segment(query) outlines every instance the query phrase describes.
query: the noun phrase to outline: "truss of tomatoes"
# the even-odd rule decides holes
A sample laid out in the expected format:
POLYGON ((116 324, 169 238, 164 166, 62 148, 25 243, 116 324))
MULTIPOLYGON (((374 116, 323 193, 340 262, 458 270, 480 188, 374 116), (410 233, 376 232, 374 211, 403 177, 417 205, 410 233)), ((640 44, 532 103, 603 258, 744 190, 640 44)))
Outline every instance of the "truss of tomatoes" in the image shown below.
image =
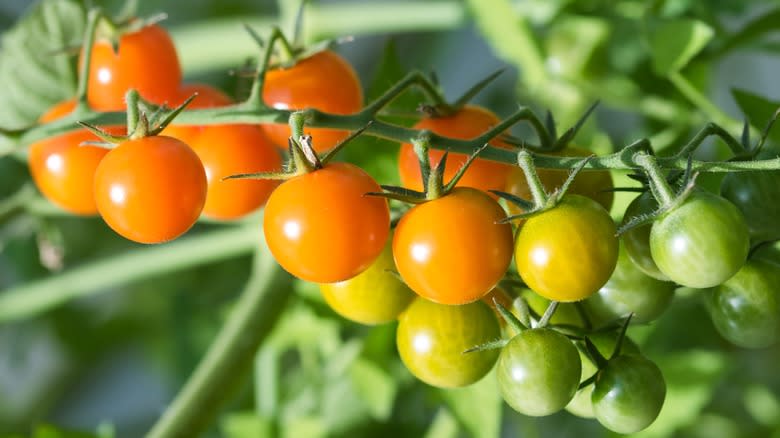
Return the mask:
MULTIPOLYGON (((651 425, 664 403, 665 385, 661 371, 628 340, 588 333, 583 316, 593 325, 604 325, 634 313, 638 322, 656 319, 670 303, 677 285, 701 289, 717 330, 728 340, 742 347, 760 348, 776 343, 780 325, 780 271, 771 261, 748 259, 750 240, 780 237, 776 211, 761 206, 780 206, 780 172, 729 175, 723 182, 722 197, 698 190, 649 224, 629 230, 619 244, 610 214, 612 182, 608 172, 583 173, 556 205, 522 221, 514 232, 504 209, 488 190, 499 190, 524 198, 530 192, 518 167, 476 159, 452 191, 409 208, 391 232, 388 201, 368 194, 383 190, 365 171, 348 163, 326 163, 281 182, 259 179, 223 179, 230 175, 275 172, 283 167, 276 147, 287 148, 290 131, 287 125, 239 125, 187 126, 173 123, 156 136, 125 140, 112 149, 79 145, 98 138, 84 129, 30 145, 29 164, 34 182, 45 197, 75 215, 99 214, 118 234, 140 243, 160 243, 182 236, 201 215, 220 220, 234 220, 265 206, 263 225, 266 242, 280 266, 299 278, 319 284, 325 301, 343 317, 366 325, 397 321, 397 344, 400 357, 411 373, 424 382, 439 387, 460 387, 479 381, 495 367, 503 398, 518 412, 532 416, 549 415, 562 409, 599 421, 614 432, 632 433, 651 425), (514 331, 499 314, 492 298, 508 308, 524 308, 531 313, 530 327, 514 331), (513 260, 520 280, 530 289, 513 297, 499 287, 513 260), (561 303, 547 326, 538 326, 549 299, 561 303), (573 327, 586 335, 590 350, 582 346, 584 338, 568 336, 561 326, 573 327), (501 348, 463 352, 501 339, 508 336, 501 348)), ((155 24, 140 26, 118 36, 116 52, 110 37, 96 39, 88 72, 87 102, 97 111, 123 110, 125 93, 134 88, 149 102, 177 105, 197 92, 190 109, 231 105, 233 100, 206 84, 184 84, 176 52, 166 30, 155 24)), ((357 113, 363 105, 362 87, 352 67, 334 52, 322 51, 291 66, 268 71, 262 95, 267 106, 286 109, 314 108, 336 114, 357 113)), ((474 139, 499 122, 498 117, 484 108, 467 105, 448 115, 423 118, 415 127, 458 139, 474 139)), ((401 145, 398 168, 404 187, 419 191, 423 188, 422 174, 412 145, 401 145)), ((349 132, 311 128, 315 151, 327 151, 343 141, 349 132)), ((627 208, 626 218, 652 212, 659 207, 650 194, 642 194, 627 208)), ((47 123, 69 114, 77 106, 74 99, 57 105, 40 119, 47 123)), ((539 171, 539 175, 548 191, 560 186, 566 172, 539 171)), ((468 157, 451 153, 446 181, 468 157)), ((581 148, 567 148, 554 154, 587 155, 581 148)), ((431 149, 429 159, 435 167, 444 153, 431 149)), ((110 133, 123 134, 123 127, 107 127, 110 133)), ((514 215, 522 210, 509 204, 514 215)), ((495 146, 510 147, 496 139, 495 146)))

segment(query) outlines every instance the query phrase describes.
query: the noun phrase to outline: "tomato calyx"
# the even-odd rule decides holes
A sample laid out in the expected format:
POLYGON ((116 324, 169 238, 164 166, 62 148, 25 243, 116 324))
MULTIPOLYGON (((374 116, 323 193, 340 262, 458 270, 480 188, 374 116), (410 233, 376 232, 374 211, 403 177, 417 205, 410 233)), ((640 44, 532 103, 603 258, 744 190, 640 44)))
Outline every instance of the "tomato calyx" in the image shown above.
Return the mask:
POLYGON ((594 383, 597 379, 600 371, 607 367, 609 362, 617 357, 622 353, 623 345, 625 341, 627 329, 633 316, 633 312, 623 320, 614 349, 608 358, 601 353, 589 336, 584 336, 582 346, 584 346, 585 354, 593 363, 596 366, 597 370, 594 374, 580 383, 578 389, 582 389, 594 383))

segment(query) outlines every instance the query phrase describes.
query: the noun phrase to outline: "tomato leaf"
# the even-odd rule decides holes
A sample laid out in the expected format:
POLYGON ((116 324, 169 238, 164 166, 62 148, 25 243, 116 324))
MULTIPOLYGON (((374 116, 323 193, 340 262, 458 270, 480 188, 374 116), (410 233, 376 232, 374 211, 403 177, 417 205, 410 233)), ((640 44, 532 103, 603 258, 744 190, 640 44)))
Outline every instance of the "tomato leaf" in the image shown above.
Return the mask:
POLYGON ((440 390, 439 393, 458 421, 473 436, 485 437, 487 438, 500 436, 502 413, 502 402, 497 384, 497 380, 493 371, 475 384, 462 388, 440 390))
POLYGON ((86 24, 86 15, 82 2, 73 0, 41 0, 0 39, 0 81, 3 85, 0 90, 0 126, 7 129, 18 129, 33 124, 44 111, 55 103, 74 96, 76 88, 77 77, 74 58, 64 53, 65 49, 77 46, 82 39, 86 24))
MULTIPOLYGON (((780 101, 773 101, 744 89, 732 88, 731 93, 735 101, 743 113, 748 122, 753 126, 762 127, 773 117, 775 112, 780 108, 780 101)), ((780 141, 780 131, 774 129, 769 132, 769 138, 773 139, 775 142, 780 141)))
POLYGON ((704 22, 690 19, 680 19, 661 22, 650 31, 649 39, 653 61, 653 68, 658 75, 665 76, 681 70, 707 45, 714 35, 713 29, 704 22))

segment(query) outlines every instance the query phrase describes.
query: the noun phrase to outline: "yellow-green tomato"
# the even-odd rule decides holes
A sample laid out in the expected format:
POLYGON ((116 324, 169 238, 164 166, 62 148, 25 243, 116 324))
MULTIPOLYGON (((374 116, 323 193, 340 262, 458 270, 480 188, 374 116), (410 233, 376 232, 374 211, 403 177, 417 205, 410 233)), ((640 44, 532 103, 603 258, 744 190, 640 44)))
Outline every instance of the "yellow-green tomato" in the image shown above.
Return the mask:
POLYGON ((594 200, 578 195, 566 195, 556 206, 526 220, 518 232, 515 245, 515 259, 518 271, 524 282, 537 293, 551 300, 569 302, 582 300, 596 292, 607 282, 615 267, 618 255, 618 244, 615 224, 607 211, 594 200))
POLYGON ((400 316, 396 336, 397 346, 401 359, 409 371, 420 380, 433 386, 445 388, 463 387, 476 382, 486 375, 497 361, 499 350, 480 351, 463 354, 471 348, 500 338, 499 322, 493 312, 482 300, 463 305, 447 305, 435 303, 422 298, 416 298, 400 316))
POLYGON ((319 286, 325 300, 335 312, 348 319, 363 324, 372 325, 385 323, 396 320, 400 314, 416 296, 406 285, 391 272, 395 270, 391 247, 390 238, 382 253, 365 271, 350 279, 335 283, 320 284, 319 286))

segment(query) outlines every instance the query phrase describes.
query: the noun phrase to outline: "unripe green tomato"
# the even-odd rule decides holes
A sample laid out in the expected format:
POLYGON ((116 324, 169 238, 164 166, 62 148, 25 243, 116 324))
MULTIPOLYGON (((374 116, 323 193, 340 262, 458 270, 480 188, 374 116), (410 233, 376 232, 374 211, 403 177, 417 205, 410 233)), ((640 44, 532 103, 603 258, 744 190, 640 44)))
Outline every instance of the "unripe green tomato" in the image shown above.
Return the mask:
POLYGON ((400 316, 396 334, 397 347, 402 361, 413 375, 424 382, 437 387, 450 388, 466 386, 476 382, 486 375, 494 365, 499 354, 498 350, 479 351, 463 354, 466 350, 500 338, 500 328, 495 314, 484 302, 478 301, 463 305, 447 305, 434 303, 423 298, 416 298, 400 316))
POLYGON ((707 288, 716 286, 727 280, 739 270, 745 262, 749 248, 749 234, 745 219, 737 208, 724 198, 698 189, 679 205, 657 218, 652 226, 650 237, 651 254, 659 269, 673 281, 681 285, 693 288, 707 288))
MULTIPOLYGON (((654 278, 663 281, 669 281, 668 277, 660 271, 652 257, 650 247, 650 235, 652 224, 645 224, 633 228, 623 233, 622 238, 628 254, 631 259, 641 271, 654 278)), ((658 203, 649 191, 638 196, 629 204, 624 213, 624 224, 636 217, 652 213, 658 209, 658 203)))
POLYGON ((497 373, 500 391, 505 401, 517 412, 531 416, 543 416, 552 414, 563 409, 571 400, 577 390, 581 373, 580 357, 575 346, 567 337, 556 331, 546 328, 524 330, 512 339, 501 351, 498 362, 497 373))
POLYGON ((590 315, 601 324, 635 313, 631 322, 644 323, 654 320, 666 310, 671 302, 675 289, 675 284, 658 280, 647 275, 639 269, 629 257, 623 244, 621 246, 617 266, 607 283, 595 294, 588 298, 583 302, 590 315))
POLYGON ((640 355, 624 354, 611 359, 605 368, 600 370, 595 382, 591 398, 595 417, 603 426, 615 432, 624 434, 635 433, 648 427, 657 417, 663 405, 666 394, 666 385, 662 373, 655 363, 640 355))
MULTIPOLYGON (((585 418, 595 418, 591 398, 594 386, 591 384, 577 391, 574 397, 565 409, 572 414, 585 418)), ((611 357, 616 346, 619 333, 615 331, 602 331, 593 333, 587 336, 605 358, 611 357)), ((584 353, 584 349, 578 349, 582 365, 581 382, 591 377, 598 370, 592 360, 584 353)), ((626 336, 623 341, 621 349, 621 354, 639 354, 639 348, 631 339, 626 336)))
POLYGON ((391 246, 392 238, 388 241, 379 257, 364 271, 351 279, 335 283, 321 284, 319 286, 325 300, 335 312, 348 319, 360 323, 370 325, 380 324, 396 320, 400 314, 416 296, 407 286, 390 271, 395 271, 391 246))
POLYGON ((750 260, 732 277, 724 283, 710 290, 707 299, 708 309, 714 325, 720 334, 729 341, 738 346, 748 348, 763 348, 774 344, 780 335, 780 267, 769 262, 758 260, 750 260))

